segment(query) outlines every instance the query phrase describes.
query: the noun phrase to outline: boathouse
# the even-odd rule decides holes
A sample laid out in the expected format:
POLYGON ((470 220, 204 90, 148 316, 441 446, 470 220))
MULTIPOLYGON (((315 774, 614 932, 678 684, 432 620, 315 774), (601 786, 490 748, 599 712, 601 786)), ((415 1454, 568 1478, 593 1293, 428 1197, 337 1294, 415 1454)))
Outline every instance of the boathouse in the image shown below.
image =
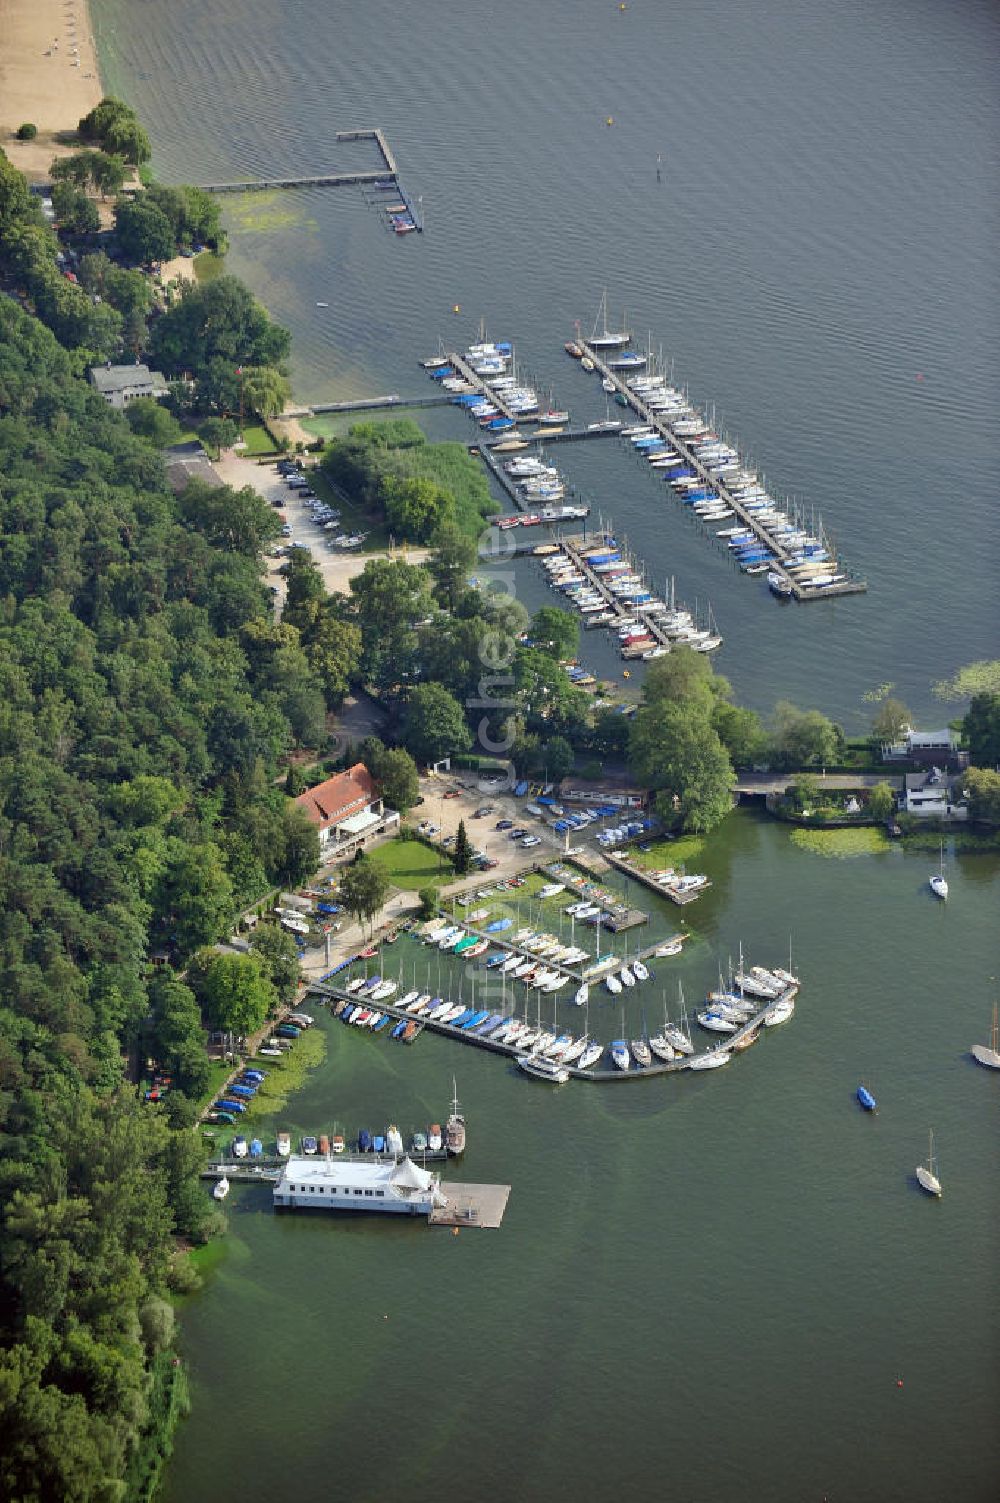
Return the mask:
POLYGON ((441 1190, 439 1176, 416 1165, 407 1156, 399 1160, 350 1161, 325 1157, 289 1158, 273 1190, 274 1208, 296 1208, 375 1212, 430 1216, 433 1210, 447 1208, 448 1200, 441 1190))
POLYGON ((365 765, 359 762, 343 773, 334 776, 304 792, 295 801, 319 831, 321 853, 324 858, 353 851, 377 836, 396 832, 399 825, 399 813, 385 808, 371 774, 365 765))

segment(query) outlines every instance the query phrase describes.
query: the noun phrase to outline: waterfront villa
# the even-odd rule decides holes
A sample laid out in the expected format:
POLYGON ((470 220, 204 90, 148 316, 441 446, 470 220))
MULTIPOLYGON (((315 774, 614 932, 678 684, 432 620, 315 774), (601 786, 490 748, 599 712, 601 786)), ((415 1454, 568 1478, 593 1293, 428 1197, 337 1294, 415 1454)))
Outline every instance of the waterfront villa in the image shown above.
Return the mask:
POLYGON ((343 773, 338 774, 307 790, 294 800, 319 831, 321 855, 325 860, 344 853, 350 853, 378 836, 393 834, 398 830, 400 819, 396 811, 385 808, 370 772, 364 764, 359 762, 343 773))
POLYGON ((957 733, 950 728, 933 731, 917 731, 908 727, 898 742, 883 744, 880 751, 884 761, 908 761, 927 767, 951 768, 967 765, 967 755, 959 750, 957 733))
POLYGON ((956 804, 950 780, 937 767, 932 767, 929 771, 907 774, 905 778, 905 787, 899 801, 900 811, 925 817, 935 817, 957 821, 968 820, 968 807, 964 804, 956 804))
POLYGON ((288 1158, 273 1190, 274 1208, 299 1208, 392 1213, 429 1216, 433 1210, 446 1207, 448 1202, 440 1187, 440 1176, 420 1168, 407 1157, 400 1160, 347 1161, 337 1158, 288 1158))
POLYGON ((89 371, 91 383, 109 405, 116 409, 125 409, 133 399, 142 397, 160 400, 169 394, 168 384, 161 372, 152 370, 144 364, 136 363, 113 366, 109 361, 106 365, 92 367, 89 371))

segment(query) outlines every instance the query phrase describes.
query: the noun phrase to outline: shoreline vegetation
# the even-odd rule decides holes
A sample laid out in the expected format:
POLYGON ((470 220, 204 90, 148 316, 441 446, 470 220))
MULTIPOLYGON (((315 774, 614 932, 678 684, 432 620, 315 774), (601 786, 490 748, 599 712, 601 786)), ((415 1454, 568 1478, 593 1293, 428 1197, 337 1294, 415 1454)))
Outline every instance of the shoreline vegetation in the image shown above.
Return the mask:
MULTIPOLYGON (((844 748, 843 734, 821 713, 778 704, 773 728, 731 701, 729 685, 695 654, 681 650, 649 668, 634 720, 594 705, 564 674, 579 634, 569 614, 544 606, 531 621, 519 603, 468 585, 476 530, 489 514, 488 486, 459 445, 430 444, 414 423, 360 424, 326 452, 327 474, 381 510, 386 524, 432 542, 428 566, 373 559, 344 595, 329 596, 305 550, 292 550, 281 621, 263 585, 263 557, 282 533, 274 511, 251 489, 168 488, 161 455, 167 411, 135 404, 127 417, 110 410, 86 382, 87 366, 147 337, 144 273, 96 264, 69 278, 12 149, 0 161, 0 270, 15 296, 0 298, 0 584, 5 606, 0 628, 0 800, 5 816, 0 871, 6 919, 0 942, 0 1195, 4 1257, 0 1263, 0 1493, 26 1502, 152 1498, 189 1398, 175 1340, 174 1303, 220 1255, 210 1243, 226 1226, 197 1179, 204 1155, 196 1105, 212 1083, 205 1031, 251 1035, 298 983, 298 956, 291 938, 273 924, 258 925, 245 956, 223 946, 248 898, 305 881, 319 866, 317 833, 282 789, 293 754, 330 745, 327 716, 357 683, 373 687, 387 711, 393 746, 381 754, 427 762, 469 750, 486 646, 511 686, 485 719, 523 776, 572 771, 577 758, 628 766, 654 793, 658 815, 695 849, 731 809, 734 765, 751 765, 764 747, 818 768, 844 748), (150 1058, 171 1083, 163 1102, 144 1101, 137 1087, 150 1058)), ((236 279, 224 274, 192 288, 152 318, 147 349, 169 375, 197 372, 192 404, 223 414, 243 405, 248 381, 262 410, 282 405, 288 337, 236 279)), ((58 105, 92 119, 94 140, 144 163, 143 130, 127 109, 99 120, 100 79, 88 77, 82 39, 58 105)), ((176 246, 205 232, 204 205, 181 190, 148 188, 124 220, 137 245, 152 233, 176 246)), ((70 159, 82 144, 38 82, 40 108, 7 125, 38 124, 32 149, 70 159)), ((86 11, 41 0, 17 46, 33 48, 43 22, 55 38, 71 12, 90 35, 86 11)), ((278 1111, 321 1053, 316 1043, 269 1080, 266 1103, 278 1111)), ((984 691, 975 722, 983 757, 1000 758, 1000 695, 984 691)), ((1000 792, 983 772, 976 797, 995 812, 1000 792)), ((425 880, 418 846, 392 857, 425 880)), ((58 75, 41 45, 36 77, 58 75)))

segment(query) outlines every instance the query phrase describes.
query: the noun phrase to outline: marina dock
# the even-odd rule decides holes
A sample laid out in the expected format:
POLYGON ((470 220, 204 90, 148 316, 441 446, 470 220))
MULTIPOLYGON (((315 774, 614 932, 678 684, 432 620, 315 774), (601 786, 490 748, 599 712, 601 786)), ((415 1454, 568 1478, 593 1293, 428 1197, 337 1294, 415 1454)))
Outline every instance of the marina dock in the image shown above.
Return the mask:
MULTIPOLYGON (((699 1055, 695 1054, 667 1062, 657 1061, 646 1066, 637 1066, 625 1071, 610 1067, 581 1070, 572 1065, 566 1066, 571 1078, 606 1083, 611 1081, 637 1079, 689 1070, 699 1055)), ((420 1019, 427 1029, 514 1061, 521 1052, 516 1043, 509 1045, 430 1019, 420 1019)), ((726 1034, 714 1048, 728 1052, 763 1025, 766 1017, 780 1003, 797 996, 798 985, 789 987, 779 995, 762 1001, 759 1010, 743 1025, 731 1034, 726 1034)), ((327 983, 312 982, 306 994, 327 1001, 364 1002, 341 988, 327 983)), ((371 1005, 399 1020, 410 1019, 412 1015, 391 1002, 381 1000, 371 1005)), ((510 1015, 511 1021, 517 1014, 517 1008, 513 1006, 510 1015)), ((526 999, 525 1008, 530 1010, 526 999)))
POLYGON ((730 490, 724 481, 704 464, 690 443, 676 431, 664 415, 652 409, 618 372, 607 364, 596 349, 582 339, 576 339, 577 346, 605 382, 611 382, 617 395, 642 422, 666 441, 700 479, 738 517, 740 522, 775 558, 770 568, 785 581, 792 596, 800 601, 861 593, 867 589, 866 581, 857 579, 847 579, 824 586, 806 587, 790 565, 791 556, 785 546, 730 490))
POLYGON ((666 897, 679 906, 685 906, 694 901, 711 888, 712 883, 707 879, 698 886, 689 890, 678 890, 673 886, 662 884, 651 875, 623 856, 613 851, 607 851, 606 858, 610 864, 629 878, 636 880, 653 892, 666 897))

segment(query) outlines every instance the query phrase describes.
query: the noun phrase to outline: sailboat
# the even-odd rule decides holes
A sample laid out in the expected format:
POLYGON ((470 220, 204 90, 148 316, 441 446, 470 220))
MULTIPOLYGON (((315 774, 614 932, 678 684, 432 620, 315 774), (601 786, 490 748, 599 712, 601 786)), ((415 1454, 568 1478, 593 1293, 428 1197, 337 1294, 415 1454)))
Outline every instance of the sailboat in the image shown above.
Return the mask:
POLYGON ((225 1199, 229 1192, 230 1186, 228 1178, 223 1174, 221 1178, 217 1180, 212 1192, 215 1199, 220 1202, 225 1199))
POLYGON ((597 317, 589 341, 591 348, 598 349, 619 349, 627 345, 631 339, 631 332, 625 329, 618 331, 609 331, 607 327, 607 293, 605 289, 602 295, 597 317))
POLYGON ((447 1121, 445 1133, 445 1141, 448 1153, 452 1155, 459 1155, 464 1152, 466 1144, 466 1126, 465 1119, 457 1098, 457 1084, 453 1076, 453 1090, 452 1109, 447 1121))
POLYGON ((933 1150, 933 1130, 929 1131, 929 1151, 927 1163, 917 1166, 915 1173, 920 1187, 933 1196, 940 1197, 943 1192, 942 1186, 935 1172, 935 1160, 933 1150))
POLYGON ((949 890, 948 883, 943 874, 943 841, 940 845, 940 854, 939 871, 930 877, 929 882, 930 889, 936 897, 943 900, 947 899, 949 890))
POLYGON ((998 1007, 994 1002, 990 1042, 989 1046, 978 1044, 972 1046, 971 1051, 972 1057, 981 1065, 990 1069, 1000 1069, 1000 1048, 998 1048, 998 1007))

